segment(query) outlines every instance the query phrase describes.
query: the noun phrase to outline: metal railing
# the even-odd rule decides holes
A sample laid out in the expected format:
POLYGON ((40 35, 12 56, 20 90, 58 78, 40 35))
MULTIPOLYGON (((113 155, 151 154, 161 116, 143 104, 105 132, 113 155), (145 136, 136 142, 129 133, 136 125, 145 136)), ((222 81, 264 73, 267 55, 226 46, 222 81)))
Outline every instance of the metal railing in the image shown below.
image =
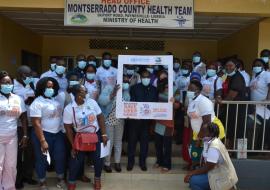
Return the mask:
POLYGON ((226 136, 225 141, 226 146, 227 144, 228 151, 233 152, 258 152, 270 153, 270 120, 269 116, 270 112, 270 101, 222 101, 222 103, 215 106, 216 114, 223 124, 225 129, 226 136), (241 139, 244 145, 242 147, 236 146, 237 142, 239 143, 239 139, 241 139), (231 143, 226 143, 229 141, 231 143))

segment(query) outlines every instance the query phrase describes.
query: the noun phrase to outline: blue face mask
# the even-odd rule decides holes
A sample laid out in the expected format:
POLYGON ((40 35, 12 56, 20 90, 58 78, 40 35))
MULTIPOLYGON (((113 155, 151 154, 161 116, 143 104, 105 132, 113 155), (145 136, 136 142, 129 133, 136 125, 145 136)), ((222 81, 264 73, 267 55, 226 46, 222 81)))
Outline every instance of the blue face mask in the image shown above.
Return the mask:
POLYGON ((150 78, 142 78, 142 84, 145 86, 149 86, 150 82, 150 78))
POLYGON ((55 72, 60 75, 64 74, 65 73, 65 69, 67 69, 63 66, 56 66, 55 72))
POLYGON ((82 60, 80 61, 78 61, 78 66, 80 69, 84 69, 85 68, 87 63, 85 62, 87 61, 82 60))
POLYGON ((234 70, 233 72, 229 73, 226 71, 228 77, 229 75, 230 77, 234 75, 235 75, 236 71, 234 70))
POLYGON ((150 72, 150 74, 153 74, 154 70, 153 68, 147 68, 148 72, 150 72))
POLYGON ((25 85, 27 85, 29 84, 33 81, 32 77, 26 77, 25 81, 24 79, 23 81, 25 85))
POLYGON ((135 68, 135 72, 137 72, 141 69, 138 67, 137 67, 135 68))
POLYGON ((208 69, 207 71, 207 75, 210 77, 212 77, 216 75, 216 70, 212 69, 208 69))
POLYGON ((55 71, 56 67, 56 63, 52 63, 50 66, 52 71, 55 71))
POLYGON ((129 88, 129 83, 123 83, 122 87, 123 89, 124 90, 128 90, 129 88))
POLYGON ((7 94, 6 95, 11 93, 13 89, 14 85, 10 84, 2 84, 1 87, 1 91, 3 94, 7 94))
POLYGON ((47 98, 51 98, 54 94, 54 89, 52 88, 46 88, 44 94, 47 98))
POLYGON ((165 69, 168 69, 168 65, 163 65, 164 70, 165 69))
POLYGON ((269 61, 269 57, 261 57, 262 60, 266 63, 270 62, 269 61))
POLYGON ((112 60, 103 60, 103 65, 107 68, 109 68, 111 66, 112 62, 112 60))
POLYGON ((263 70, 262 67, 258 66, 259 67, 253 67, 253 71, 255 74, 259 73, 263 70))
POLYGON ((88 61, 89 65, 92 65, 96 67, 96 62, 94 61, 89 61, 89 63, 88 61))
POLYGON ((195 96, 195 92, 191 91, 187 91, 187 94, 186 95, 188 99, 194 99, 195 96))
POLYGON ((79 84, 79 81, 69 81, 69 85, 72 86, 79 84))
POLYGON ((135 71, 133 70, 128 70, 130 69, 126 70, 127 75, 131 75, 129 76, 134 75, 135 71))
POLYGON ((155 65, 154 68, 155 71, 158 71, 159 70, 159 66, 157 65, 155 65))
POLYGON ((189 72, 189 70, 185 69, 181 69, 181 72, 183 75, 187 75, 189 72))
POLYGON ((198 56, 194 56, 192 60, 193 60, 193 63, 200 63, 201 62, 201 58, 198 56))
POLYGON ((87 73, 86 76, 87 79, 90 80, 94 80, 96 76, 96 74, 94 73, 87 73))
POLYGON ((180 64, 178 63, 174 63, 173 69, 174 68, 176 70, 180 68, 180 64))

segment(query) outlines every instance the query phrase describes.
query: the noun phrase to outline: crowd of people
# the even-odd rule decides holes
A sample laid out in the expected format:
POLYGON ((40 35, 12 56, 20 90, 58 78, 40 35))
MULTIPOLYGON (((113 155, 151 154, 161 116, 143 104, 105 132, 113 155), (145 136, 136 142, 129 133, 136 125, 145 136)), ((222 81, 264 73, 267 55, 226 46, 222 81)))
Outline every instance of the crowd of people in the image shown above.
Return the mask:
MULTIPOLYGON (((188 164, 188 173, 185 180, 193 190, 220 189, 232 188, 237 183, 237 176, 222 140, 227 139, 226 147, 230 147, 235 134, 235 123, 238 119, 236 138, 242 138, 244 132, 242 122, 246 118, 244 113, 236 115, 236 111, 245 113, 246 108, 244 104, 238 107, 231 105, 228 112, 225 105, 220 107, 220 114, 216 114, 213 100, 221 104, 223 100, 240 101, 270 101, 270 75, 269 68, 270 50, 262 50, 260 58, 256 58, 252 64, 252 77, 245 71, 243 61, 236 58, 231 58, 205 63, 202 56, 198 51, 194 53, 191 60, 182 61, 174 56, 173 63, 173 97, 168 97, 168 66, 156 65, 125 65, 123 81, 117 83, 117 69, 113 66, 112 55, 107 52, 103 53, 101 62, 94 56, 77 55, 76 60, 76 68, 67 71, 65 60, 60 57, 50 59, 50 69, 39 77, 27 66, 23 65, 18 68, 16 77, 11 76, 5 71, 0 71, 0 189, 11 190, 24 188, 24 183, 33 184, 39 184, 41 190, 47 190, 46 173, 52 166, 57 175, 57 187, 61 189, 75 190, 76 186, 76 181, 91 182, 85 174, 85 158, 91 157, 91 162, 94 167, 94 190, 101 190, 101 176, 102 170, 108 173, 112 172, 112 165, 117 173, 122 171, 121 160, 123 141, 127 142, 127 154, 128 158, 127 171, 132 171, 135 163, 136 142, 140 142, 139 165, 142 171, 147 171, 148 144, 151 139, 155 142, 156 160, 155 168, 159 168, 163 173, 171 170, 172 144, 175 139, 177 144, 182 144, 182 157, 188 164), (173 102, 173 120, 116 119, 116 94, 121 89, 123 96, 123 101, 140 102, 173 102), (110 154, 104 159, 100 157, 101 144, 106 145, 110 139, 110 154), (218 176, 229 177, 222 183, 216 183, 218 176), (223 125, 226 119, 227 112, 229 118, 226 132, 223 125), (37 176, 37 181, 33 179, 34 169, 37 176), (112 164, 111 155, 115 156, 112 164), (204 160, 203 165, 200 158, 204 160)), ((259 113, 257 108, 249 109, 248 113, 255 113, 262 125, 270 119, 259 113)), ((252 138, 254 119, 249 118, 247 129, 247 137, 252 138)), ((265 146, 270 148, 270 140, 268 136, 265 141, 265 146)), ((269 132, 268 126, 265 130, 269 132)))

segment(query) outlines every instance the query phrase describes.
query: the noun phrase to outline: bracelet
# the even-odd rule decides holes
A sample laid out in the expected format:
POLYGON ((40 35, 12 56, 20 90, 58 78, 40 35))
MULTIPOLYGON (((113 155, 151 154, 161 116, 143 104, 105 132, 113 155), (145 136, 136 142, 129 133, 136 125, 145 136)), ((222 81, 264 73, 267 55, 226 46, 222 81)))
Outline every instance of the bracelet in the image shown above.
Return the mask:
POLYGON ((107 137, 107 134, 102 134, 104 135, 100 135, 103 137, 107 137))

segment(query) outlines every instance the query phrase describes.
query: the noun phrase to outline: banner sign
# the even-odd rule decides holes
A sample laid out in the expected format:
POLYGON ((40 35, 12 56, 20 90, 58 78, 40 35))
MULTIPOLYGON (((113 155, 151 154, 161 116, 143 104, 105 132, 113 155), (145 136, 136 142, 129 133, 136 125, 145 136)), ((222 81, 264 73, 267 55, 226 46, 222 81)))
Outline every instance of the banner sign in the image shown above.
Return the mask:
POLYGON ((168 102, 141 102, 123 101, 123 96, 122 89, 121 87, 117 94, 116 105, 116 117, 119 118, 147 119, 170 120, 172 120, 173 114, 173 106, 171 101, 170 103, 170 97, 173 97, 173 56, 146 56, 124 55, 119 55, 118 60, 118 74, 117 78, 118 84, 122 87, 122 84, 125 67, 128 65, 130 65, 142 67, 151 65, 154 66, 156 65, 163 66, 165 65, 168 66, 168 102))
POLYGON ((194 29, 194 11, 193 0, 66 0, 65 9, 65 15, 64 24, 67 26, 84 26, 107 27, 118 27, 141 28, 151 28, 174 29, 194 29))

